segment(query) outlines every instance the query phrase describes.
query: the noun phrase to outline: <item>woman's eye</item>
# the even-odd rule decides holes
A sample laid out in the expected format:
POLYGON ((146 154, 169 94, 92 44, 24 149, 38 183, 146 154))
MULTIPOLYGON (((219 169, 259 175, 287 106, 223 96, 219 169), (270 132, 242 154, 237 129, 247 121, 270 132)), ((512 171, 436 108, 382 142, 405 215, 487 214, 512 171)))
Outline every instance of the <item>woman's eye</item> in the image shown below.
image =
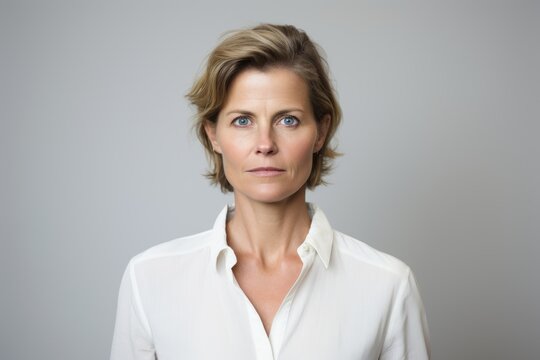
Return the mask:
POLYGON ((282 118, 280 122, 284 125, 287 126, 294 126, 298 125, 299 121, 296 117, 292 116, 287 116, 283 118, 282 118))
POLYGON ((251 123, 250 119, 246 117, 239 117, 233 120, 233 125, 242 127, 247 126, 251 123))

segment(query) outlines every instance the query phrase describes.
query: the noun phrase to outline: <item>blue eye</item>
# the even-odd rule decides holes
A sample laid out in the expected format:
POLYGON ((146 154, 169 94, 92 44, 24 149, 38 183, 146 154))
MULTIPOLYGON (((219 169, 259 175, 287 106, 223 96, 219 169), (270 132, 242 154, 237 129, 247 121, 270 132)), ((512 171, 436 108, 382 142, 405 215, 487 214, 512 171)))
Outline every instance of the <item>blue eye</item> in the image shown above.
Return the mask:
POLYGON ((251 123, 250 119, 244 116, 240 116, 242 117, 237 117, 237 118, 233 120, 233 125, 242 127, 247 126, 251 123))
POLYGON ((284 125, 287 126, 294 126, 298 125, 299 121, 296 117, 292 116, 287 116, 283 118, 282 118, 280 122, 284 125))

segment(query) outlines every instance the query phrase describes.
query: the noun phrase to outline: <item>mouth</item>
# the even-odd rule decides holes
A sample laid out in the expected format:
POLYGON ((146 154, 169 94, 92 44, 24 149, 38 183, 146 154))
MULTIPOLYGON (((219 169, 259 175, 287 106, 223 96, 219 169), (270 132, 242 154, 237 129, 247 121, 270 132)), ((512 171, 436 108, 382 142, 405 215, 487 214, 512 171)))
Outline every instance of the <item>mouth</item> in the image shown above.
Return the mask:
POLYGON ((257 167, 259 168, 254 168, 247 171, 247 172, 256 176, 266 177, 271 176, 275 176, 283 174, 286 171, 283 169, 271 167, 257 167))

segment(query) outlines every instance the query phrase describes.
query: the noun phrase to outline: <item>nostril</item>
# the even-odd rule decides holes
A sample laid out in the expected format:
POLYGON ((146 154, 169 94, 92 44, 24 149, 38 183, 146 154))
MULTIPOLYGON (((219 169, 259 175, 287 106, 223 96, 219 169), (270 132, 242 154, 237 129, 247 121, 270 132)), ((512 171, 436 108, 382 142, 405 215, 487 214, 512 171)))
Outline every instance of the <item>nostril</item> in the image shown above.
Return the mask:
POLYGON ((272 144, 273 145, 259 145, 257 148, 257 153, 260 153, 266 155, 273 154, 277 151, 276 147, 272 144))

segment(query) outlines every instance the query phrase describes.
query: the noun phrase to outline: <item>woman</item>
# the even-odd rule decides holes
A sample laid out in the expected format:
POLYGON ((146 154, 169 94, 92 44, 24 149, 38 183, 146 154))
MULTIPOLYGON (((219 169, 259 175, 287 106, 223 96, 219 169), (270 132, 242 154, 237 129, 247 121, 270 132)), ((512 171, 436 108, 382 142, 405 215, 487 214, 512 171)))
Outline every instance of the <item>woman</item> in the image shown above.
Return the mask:
POLYGON ((324 60, 306 34, 294 27, 266 24, 229 34, 210 55, 205 70, 186 97, 197 107, 196 129, 213 165, 208 177, 224 191, 234 191, 234 205, 225 207, 218 216, 212 230, 158 245, 134 257, 130 262, 122 279, 111 360, 148 359, 311 359, 427 359, 429 355, 428 330, 422 303, 411 271, 404 263, 361 242, 332 229, 324 214, 316 205, 305 202, 305 191, 321 184, 336 153, 329 144, 340 122, 341 112, 328 78, 324 60))

